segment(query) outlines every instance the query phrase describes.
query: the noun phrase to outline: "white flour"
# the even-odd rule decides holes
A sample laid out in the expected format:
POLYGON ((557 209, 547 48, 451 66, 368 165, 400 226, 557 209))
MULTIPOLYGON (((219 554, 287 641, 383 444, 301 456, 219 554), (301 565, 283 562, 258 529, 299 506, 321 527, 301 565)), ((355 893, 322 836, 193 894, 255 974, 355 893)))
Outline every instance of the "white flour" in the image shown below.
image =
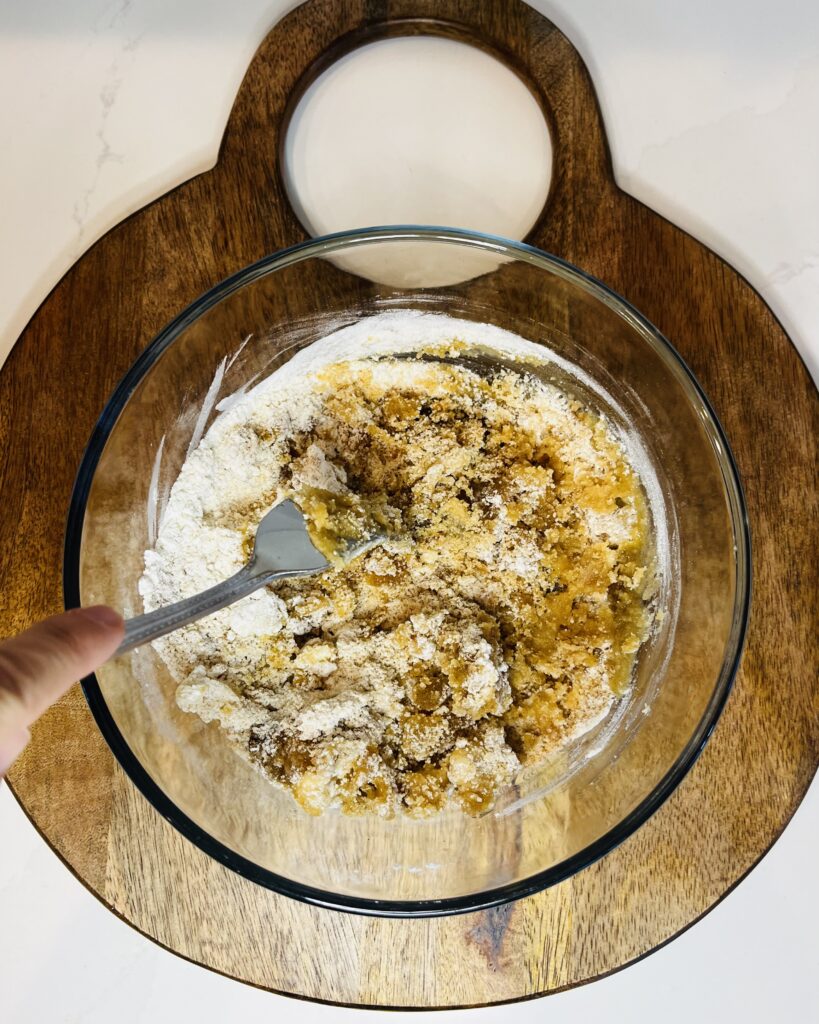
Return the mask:
MULTIPOLYGON (((520 765, 497 718, 513 705, 510 678, 521 671, 510 663, 499 640, 486 639, 482 609, 503 603, 505 586, 537 587, 548 574, 540 534, 520 527, 554 486, 550 471, 523 465, 508 485, 505 499, 490 490, 481 499, 485 524, 468 546, 468 558, 489 568, 487 576, 436 549, 414 551, 407 538, 396 537, 369 554, 361 570, 384 586, 387 604, 398 593, 396 580, 411 562, 414 582, 435 597, 430 608, 405 613, 405 623, 374 630, 361 624, 374 616, 366 586, 340 584, 326 594, 309 587, 261 591, 155 643, 179 686, 180 708, 220 724, 244 748, 270 766, 286 746, 288 756, 302 757, 307 743, 313 760, 284 779, 306 810, 347 805, 339 779, 355 780, 355 792, 378 796, 376 813, 393 813, 397 781, 371 751, 397 730, 416 761, 430 759, 430 776, 414 786, 437 786, 438 759, 447 756, 449 786, 465 796, 467 810, 480 810, 476 780, 508 781, 520 765), (456 648, 459 668, 445 705, 408 716, 407 677, 414 672, 447 673, 456 648), (452 733, 453 723, 476 722, 471 739, 452 733), (381 780, 389 791, 381 801, 381 780)), ((220 401, 222 411, 187 459, 172 490, 139 586, 146 611, 194 594, 238 571, 245 559, 245 539, 263 514, 287 495, 312 490, 349 496, 343 436, 335 443, 327 432, 326 396, 316 386, 317 374, 343 361, 357 373, 364 366, 371 390, 387 395, 413 389, 434 401, 449 401, 457 368, 435 376, 428 363, 372 357, 436 350, 456 338, 468 348, 492 350, 511 360, 544 362, 544 349, 497 328, 437 315, 402 312, 372 317, 311 345, 249 391, 220 401), (307 437, 295 456, 291 442, 307 437)), ((650 502, 659 493, 637 441, 614 433, 602 420, 590 427, 572 411, 572 400, 553 386, 528 389, 525 403, 511 413, 487 399, 481 412, 537 444, 552 443, 578 481, 607 472, 603 451, 619 451, 639 471, 650 502)), ((601 642, 593 659, 542 661, 538 671, 557 678, 570 664, 583 702, 569 724, 572 736, 601 718, 614 700, 606 670, 612 645, 601 642)), ((424 501, 457 500, 454 480, 475 470, 474 452, 468 444, 433 440, 436 456, 423 464, 413 486, 424 501)), ((590 506, 576 510, 592 543, 626 544, 637 530, 637 509, 629 503, 601 511, 590 506)), ((364 403, 346 429, 360 438, 377 429, 364 403)), ((588 601, 604 601, 605 589, 588 601)), ((565 373, 568 364, 549 359, 565 373)))

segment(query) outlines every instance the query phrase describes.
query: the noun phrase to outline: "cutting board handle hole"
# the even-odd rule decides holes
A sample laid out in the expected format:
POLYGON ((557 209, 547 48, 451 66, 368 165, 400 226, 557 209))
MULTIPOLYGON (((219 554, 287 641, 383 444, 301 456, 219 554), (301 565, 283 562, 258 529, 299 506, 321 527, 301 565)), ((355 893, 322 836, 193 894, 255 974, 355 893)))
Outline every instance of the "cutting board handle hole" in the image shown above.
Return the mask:
MULTIPOLYGON (((467 42, 426 33, 362 41, 341 54, 327 55, 302 84, 288 114, 280 155, 285 188, 297 218, 311 235, 381 224, 433 224, 469 228, 523 240, 538 220, 547 201, 552 175, 552 140, 543 108, 524 80, 501 59, 467 42)), ((359 267, 357 272, 386 284, 400 284, 401 271, 381 265, 379 254, 370 268, 359 267)), ((431 284, 471 277, 443 268, 431 284)))

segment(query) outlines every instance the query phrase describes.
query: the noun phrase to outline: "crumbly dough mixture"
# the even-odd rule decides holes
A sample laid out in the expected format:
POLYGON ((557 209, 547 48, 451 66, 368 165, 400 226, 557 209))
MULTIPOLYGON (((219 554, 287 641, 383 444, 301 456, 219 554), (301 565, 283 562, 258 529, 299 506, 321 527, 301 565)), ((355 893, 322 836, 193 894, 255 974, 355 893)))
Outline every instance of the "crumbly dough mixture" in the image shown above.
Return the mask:
POLYGON ((283 582, 156 643, 177 681, 179 708, 220 725, 247 758, 312 814, 339 807, 343 813, 426 816, 455 805, 469 814, 483 813, 518 772, 597 722, 629 683, 633 662, 650 624, 651 577, 648 511, 640 481, 615 433, 592 410, 538 377, 498 367, 488 372, 461 358, 457 345, 412 359, 384 356, 335 362, 280 388, 260 386, 222 415, 187 460, 175 485, 141 583, 146 610, 194 592, 235 571, 247 555, 258 520, 275 503, 290 496, 304 509, 318 545, 325 548, 369 523, 377 522, 388 538, 368 553, 317 577, 283 582))

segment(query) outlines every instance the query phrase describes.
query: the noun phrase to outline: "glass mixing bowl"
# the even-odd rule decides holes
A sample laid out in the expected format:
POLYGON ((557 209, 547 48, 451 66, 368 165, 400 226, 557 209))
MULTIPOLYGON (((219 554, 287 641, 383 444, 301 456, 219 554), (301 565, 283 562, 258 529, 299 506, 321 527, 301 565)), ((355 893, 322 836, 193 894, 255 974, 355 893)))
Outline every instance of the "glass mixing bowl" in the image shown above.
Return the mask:
POLYGON ((563 261, 521 243, 450 229, 399 227, 356 231, 317 239, 265 258, 215 287, 177 317, 143 353, 115 391, 97 425, 80 467, 69 514, 65 558, 66 605, 109 603, 131 617, 142 610, 136 585, 164 503, 190 447, 218 414, 218 403, 286 362, 295 351, 340 328, 385 310, 420 309, 496 325, 545 346, 579 371, 573 383, 608 415, 640 437, 654 480, 653 525, 664 554, 661 623, 639 654, 633 686, 600 725, 518 780, 490 812, 474 819, 455 811, 427 820, 307 815, 289 795, 270 784, 233 750, 218 727, 181 712, 174 703, 175 683, 150 645, 109 663, 82 684, 95 719, 125 771, 161 814, 205 852, 241 874, 286 895, 333 908, 383 915, 432 915, 472 910, 515 899, 562 880, 608 852, 641 825, 677 786, 705 744, 727 697, 740 655, 749 605, 749 537, 741 489, 726 439, 698 384, 671 345, 638 312, 600 283, 563 261))

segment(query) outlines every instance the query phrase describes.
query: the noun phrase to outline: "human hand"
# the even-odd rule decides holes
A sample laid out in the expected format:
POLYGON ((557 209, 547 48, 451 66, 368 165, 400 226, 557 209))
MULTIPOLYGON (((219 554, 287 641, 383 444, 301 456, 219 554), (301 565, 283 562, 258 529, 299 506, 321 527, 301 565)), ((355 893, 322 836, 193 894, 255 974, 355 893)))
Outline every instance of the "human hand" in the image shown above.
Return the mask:
POLYGON ((96 669, 112 655, 122 640, 124 628, 122 617, 104 605, 75 610, 47 619, 17 636, 0 643, 0 778, 24 748, 30 737, 29 726, 75 682, 96 669))

